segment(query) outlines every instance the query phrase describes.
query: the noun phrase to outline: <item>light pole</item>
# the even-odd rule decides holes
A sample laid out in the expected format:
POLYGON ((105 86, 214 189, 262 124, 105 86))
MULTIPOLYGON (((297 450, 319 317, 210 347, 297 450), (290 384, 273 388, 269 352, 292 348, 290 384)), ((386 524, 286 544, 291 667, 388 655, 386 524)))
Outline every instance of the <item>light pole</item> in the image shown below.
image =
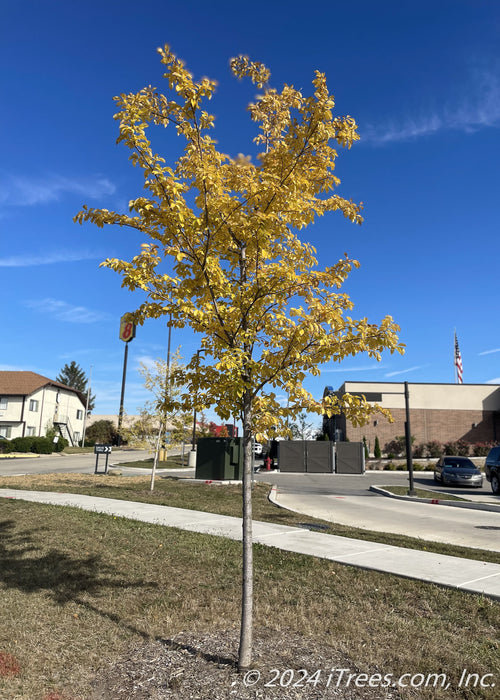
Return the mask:
POLYGON ((85 438, 89 408, 91 388, 92 365, 91 364, 90 369, 88 384, 86 401, 86 405, 83 424, 82 447, 85 447, 85 438))
POLYGON ((409 395, 408 382, 405 380, 405 391, 404 389, 405 401, 406 418, 405 427, 406 451, 407 468, 409 473, 409 489, 408 496, 415 496, 413 473, 412 451, 411 442, 410 414, 409 403, 409 395))
MULTIPOLYGON (((192 447, 188 457, 188 467, 195 467, 196 465, 196 417, 197 413, 196 408, 196 396, 195 400, 193 412, 193 422, 192 443, 192 447)), ((199 364, 199 358, 201 350, 200 348, 196 353, 197 359, 197 364, 199 364)))

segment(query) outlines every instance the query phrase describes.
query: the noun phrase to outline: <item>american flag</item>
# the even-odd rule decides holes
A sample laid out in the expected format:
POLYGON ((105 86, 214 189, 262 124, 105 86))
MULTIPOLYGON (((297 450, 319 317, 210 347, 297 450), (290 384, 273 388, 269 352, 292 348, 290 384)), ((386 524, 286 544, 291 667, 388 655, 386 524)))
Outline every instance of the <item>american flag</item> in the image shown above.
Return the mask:
POLYGON ((454 362, 456 369, 457 383, 463 384, 463 371, 462 360, 458 342, 456 332, 455 334, 455 345, 454 362))

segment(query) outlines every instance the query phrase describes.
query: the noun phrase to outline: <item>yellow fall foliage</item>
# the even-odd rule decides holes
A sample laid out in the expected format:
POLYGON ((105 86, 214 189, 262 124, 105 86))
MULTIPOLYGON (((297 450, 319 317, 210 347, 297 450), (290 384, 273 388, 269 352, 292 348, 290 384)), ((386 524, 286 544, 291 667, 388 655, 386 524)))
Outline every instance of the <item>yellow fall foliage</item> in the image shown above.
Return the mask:
POLYGON ((124 287, 145 292, 145 300, 133 314, 136 322, 168 315, 172 327, 183 328, 187 325, 200 335, 201 356, 195 355, 185 369, 184 383, 191 388, 183 397, 184 408, 215 406, 222 420, 242 416, 246 434, 268 435, 279 431, 287 419, 303 411, 320 413, 344 411, 350 420, 361 421, 377 408, 358 398, 331 399, 327 406, 304 389, 302 383, 308 374, 318 375, 320 365, 362 353, 378 360, 383 350, 404 352, 397 336, 398 327, 389 315, 377 324, 351 318, 352 302, 340 289, 357 262, 344 255, 335 264, 320 271, 313 246, 299 239, 297 233, 328 212, 339 211, 354 223, 362 223, 361 206, 334 193, 340 182, 335 170, 338 147, 350 147, 359 137, 353 117, 334 116, 335 103, 323 73, 315 72, 311 97, 287 84, 279 91, 269 86, 270 74, 265 66, 242 57, 231 60, 231 69, 237 78, 249 78, 262 92, 248 110, 257 127, 255 163, 249 155, 230 156, 219 152, 211 135, 216 119, 202 107, 214 94, 216 83, 204 77, 198 83, 166 45, 159 50, 170 94, 164 95, 152 87, 116 97, 119 140, 131 150, 130 161, 143 170, 145 194, 131 201, 128 214, 84 207, 74 220, 136 228, 148 240, 132 260, 109 259, 101 263, 122 275, 124 287), (183 155, 167 167, 166 158, 153 151, 154 127, 174 128, 185 144, 183 155), (281 405, 275 391, 288 395, 288 406, 281 405), (164 260, 171 261, 166 273, 164 260))

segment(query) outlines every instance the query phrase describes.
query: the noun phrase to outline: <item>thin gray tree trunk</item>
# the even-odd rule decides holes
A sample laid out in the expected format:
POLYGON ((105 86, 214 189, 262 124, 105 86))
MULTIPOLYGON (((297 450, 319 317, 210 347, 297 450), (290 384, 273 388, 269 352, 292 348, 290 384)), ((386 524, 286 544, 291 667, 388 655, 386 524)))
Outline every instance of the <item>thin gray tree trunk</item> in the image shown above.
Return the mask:
POLYGON ((247 388, 244 399, 243 422, 243 445, 244 449, 243 470, 243 510, 242 527, 243 531, 242 558, 242 601, 239 656, 238 665, 239 670, 249 669, 252 659, 253 606, 253 557, 252 534, 252 417, 251 391, 247 388))
POLYGON ((150 491, 154 491, 154 486, 156 470, 161 442, 162 425, 160 424, 159 430, 156 442, 155 452, 152 470, 151 476, 150 487, 150 491))

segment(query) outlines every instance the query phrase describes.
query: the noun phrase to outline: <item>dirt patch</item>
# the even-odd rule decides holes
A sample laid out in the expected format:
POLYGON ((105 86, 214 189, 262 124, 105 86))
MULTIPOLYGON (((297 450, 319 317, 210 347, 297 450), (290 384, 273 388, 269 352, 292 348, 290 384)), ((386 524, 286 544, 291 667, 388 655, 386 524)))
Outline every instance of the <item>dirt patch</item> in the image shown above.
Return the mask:
POLYGON ((337 698, 349 700, 377 700, 402 698, 396 688, 382 688, 384 673, 378 669, 361 670, 342 652, 311 639, 292 633, 261 630, 254 640, 254 659, 251 670, 246 673, 239 673, 237 667, 238 631, 232 630, 197 636, 181 634, 172 639, 149 643, 133 649, 97 677, 93 684, 92 700, 126 699, 145 700, 163 700, 175 698, 181 700, 250 700, 262 699, 299 700, 337 698), (362 671, 370 677, 380 674, 381 680, 376 687, 368 687, 368 681, 361 676, 362 671), (348 685, 346 670, 342 676, 340 669, 348 669, 353 676, 348 685))

